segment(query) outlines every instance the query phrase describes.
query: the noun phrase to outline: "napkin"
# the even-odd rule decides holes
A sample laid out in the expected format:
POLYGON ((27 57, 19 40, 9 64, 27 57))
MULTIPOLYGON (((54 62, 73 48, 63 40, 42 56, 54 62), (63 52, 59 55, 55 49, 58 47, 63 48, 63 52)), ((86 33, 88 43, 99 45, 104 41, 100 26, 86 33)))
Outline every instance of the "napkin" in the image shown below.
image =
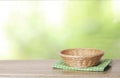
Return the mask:
POLYGON ((83 71, 105 71, 105 68, 113 61, 110 59, 104 59, 102 60, 101 60, 99 64, 95 66, 91 67, 83 68, 79 68, 67 66, 63 61, 64 60, 61 60, 55 63, 52 67, 54 68, 66 70, 70 70, 83 71))

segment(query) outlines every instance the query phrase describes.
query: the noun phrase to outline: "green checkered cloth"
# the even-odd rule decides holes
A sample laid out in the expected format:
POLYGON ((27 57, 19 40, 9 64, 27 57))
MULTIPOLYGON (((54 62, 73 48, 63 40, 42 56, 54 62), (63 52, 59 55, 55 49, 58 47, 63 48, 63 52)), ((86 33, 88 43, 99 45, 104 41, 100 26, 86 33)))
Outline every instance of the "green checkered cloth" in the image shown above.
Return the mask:
POLYGON ((96 66, 85 68, 80 68, 72 67, 65 65, 65 64, 62 60, 55 63, 52 67, 55 68, 66 70, 71 70, 84 71, 105 71, 105 68, 113 61, 110 59, 103 59, 105 60, 101 60, 100 64, 96 66))

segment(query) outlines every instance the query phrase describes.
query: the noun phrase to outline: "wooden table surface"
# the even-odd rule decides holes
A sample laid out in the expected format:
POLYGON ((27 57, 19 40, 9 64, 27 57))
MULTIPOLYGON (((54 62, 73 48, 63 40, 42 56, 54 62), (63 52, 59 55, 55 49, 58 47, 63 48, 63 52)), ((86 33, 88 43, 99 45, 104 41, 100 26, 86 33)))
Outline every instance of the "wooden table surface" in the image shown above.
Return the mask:
POLYGON ((74 71, 70 71, 58 69, 53 69, 51 66, 57 61, 55 60, 23 60, 25 61, 21 60, 22 61, 18 60, 20 61, 15 60, 11 60, 7 61, 7 60, 5 61, 0 61, 0 78, 120 78, 120 60, 113 60, 112 64, 109 67, 106 71, 102 72, 90 72, 74 71))

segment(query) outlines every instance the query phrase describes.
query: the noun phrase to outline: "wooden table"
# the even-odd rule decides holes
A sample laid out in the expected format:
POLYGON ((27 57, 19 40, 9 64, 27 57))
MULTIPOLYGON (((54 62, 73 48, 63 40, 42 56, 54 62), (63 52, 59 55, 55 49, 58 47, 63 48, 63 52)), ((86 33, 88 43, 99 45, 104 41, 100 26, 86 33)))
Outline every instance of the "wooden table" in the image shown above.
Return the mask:
POLYGON ((106 71, 102 72, 88 72, 74 71, 70 71, 57 69, 53 69, 51 66, 57 61, 55 60, 27 60, 21 61, 23 60, 19 61, 21 60, 17 61, 18 60, 11 61, 13 60, 9 61, 5 60, 7 61, 0 61, 0 78, 120 78, 120 60, 113 60, 112 64, 109 67, 106 71))

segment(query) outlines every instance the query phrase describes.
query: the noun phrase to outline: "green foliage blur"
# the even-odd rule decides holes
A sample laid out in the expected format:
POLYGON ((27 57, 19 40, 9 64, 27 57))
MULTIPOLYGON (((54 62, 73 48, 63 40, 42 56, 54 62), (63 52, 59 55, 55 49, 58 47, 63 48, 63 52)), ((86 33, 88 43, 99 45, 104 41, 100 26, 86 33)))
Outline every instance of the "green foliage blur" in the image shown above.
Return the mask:
MULTIPOLYGON (((3 52, 4 57, 1 57, 1 59, 51 59, 59 59, 59 55, 58 54, 61 50, 71 48, 96 48, 104 51, 105 53, 104 58, 113 58, 115 59, 120 58, 120 29, 120 6, 116 3, 120 3, 120 1, 118 0, 74 0, 76 1, 70 0, 63 0, 59 1, 49 0, 51 1, 46 0, 44 1, 18 1, 8 2, 7 5, 5 1, 4 7, 10 7, 10 8, 6 10, 8 14, 7 19, 1 28, 3 28, 7 38, 7 43, 5 44, 9 44, 8 48, 5 48, 10 50, 5 53, 5 55, 3 52)), ((5 18, 4 16, 0 19, 5 18)), ((1 39, 3 37, 1 36, 0 36, 1 39)), ((4 10, 3 15, 5 12, 4 10)), ((1 1, 0 2, 2 5, 1 1)))

